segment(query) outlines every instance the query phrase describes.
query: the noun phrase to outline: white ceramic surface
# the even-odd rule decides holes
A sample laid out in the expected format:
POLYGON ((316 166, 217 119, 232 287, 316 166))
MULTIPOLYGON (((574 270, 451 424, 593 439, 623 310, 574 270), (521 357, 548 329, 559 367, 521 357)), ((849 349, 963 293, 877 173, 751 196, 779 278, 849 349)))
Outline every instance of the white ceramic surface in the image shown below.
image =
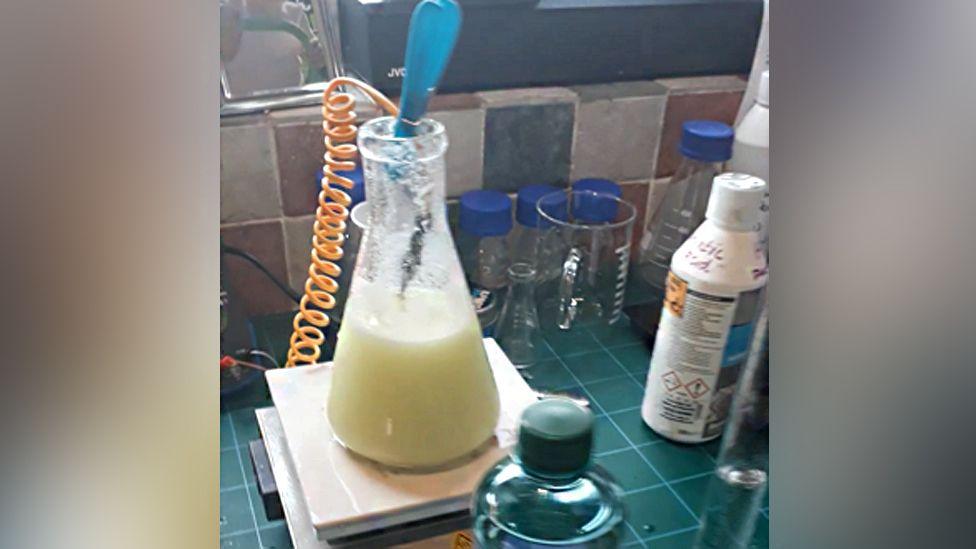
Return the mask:
POLYGON ((451 470, 429 474, 402 474, 384 470, 353 456, 334 440, 325 410, 331 376, 331 364, 268 371, 265 376, 281 422, 289 452, 306 501, 311 521, 320 539, 335 539, 407 522, 428 518, 467 508, 474 486, 489 467, 508 453, 508 447, 514 444, 518 419, 523 409, 537 398, 493 339, 485 338, 484 343, 500 394, 501 411, 493 445, 475 459, 451 470))

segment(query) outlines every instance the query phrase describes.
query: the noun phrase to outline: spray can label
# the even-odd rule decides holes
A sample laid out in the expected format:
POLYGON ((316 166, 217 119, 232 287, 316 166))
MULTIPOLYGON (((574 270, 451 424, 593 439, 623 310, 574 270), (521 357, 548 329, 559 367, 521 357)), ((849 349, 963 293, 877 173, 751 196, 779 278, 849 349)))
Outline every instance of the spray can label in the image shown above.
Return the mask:
POLYGON ((673 434, 678 438, 691 442, 711 439, 720 435, 729 410, 739 372, 747 356, 760 289, 733 295, 716 295, 700 291, 671 271, 667 276, 665 300, 648 377, 646 403, 652 407, 643 411, 644 418, 656 431, 673 434))

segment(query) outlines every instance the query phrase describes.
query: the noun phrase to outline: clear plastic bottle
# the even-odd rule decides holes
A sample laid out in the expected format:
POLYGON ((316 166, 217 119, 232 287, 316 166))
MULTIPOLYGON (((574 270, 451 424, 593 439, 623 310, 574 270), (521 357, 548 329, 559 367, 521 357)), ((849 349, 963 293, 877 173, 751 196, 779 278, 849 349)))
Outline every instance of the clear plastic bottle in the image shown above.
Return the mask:
POLYGON ((719 549, 729 547, 744 547, 752 538, 756 522, 768 484, 769 400, 768 310, 765 306, 757 322, 757 327, 748 361, 737 388, 719 456, 715 475, 711 480, 706 496, 703 526, 697 535, 695 549, 719 549))
POLYGON ((538 314, 535 299, 536 272, 533 266, 527 263, 518 262, 512 264, 508 270, 510 285, 494 331, 494 337, 516 368, 523 369, 534 365, 538 357, 539 346, 542 345, 538 314))
POLYGON ((654 211, 648 223, 648 228, 641 241, 638 265, 642 279, 655 288, 664 288, 672 256, 678 248, 704 220, 706 208, 714 177, 723 171, 723 163, 731 158, 734 133, 731 127, 721 122, 698 120, 683 123, 680 147, 682 160, 677 170, 668 184, 665 196, 654 211))
POLYGON ((504 193, 487 190, 476 190, 464 193, 460 198, 459 235, 458 242, 462 264, 482 330, 485 335, 491 335, 501 304, 502 294, 508 283, 507 271, 510 261, 507 237, 512 228, 512 212, 511 199, 504 193))
POLYGON ((548 398, 535 403, 526 408, 521 418, 518 443, 515 452, 492 467, 476 488, 472 504, 476 545, 480 549, 538 549, 550 547, 611 549, 620 544, 625 526, 621 490, 609 474, 591 461, 593 417, 590 411, 565 398, 548 398))
MULTIPOLYGON (((756 102, 743 118, 736 129, 733 155, 729 165, 731 170, 756 176, 766 181, 768 187, 772 184, 769 178, 769 121, 770 117, 769 100, 769 70, 765 70, 761 74, 756 102)), ((760 213, 759 226, 760 241, 764 249, 768 251, 769 191, 767 190, 760 213)))

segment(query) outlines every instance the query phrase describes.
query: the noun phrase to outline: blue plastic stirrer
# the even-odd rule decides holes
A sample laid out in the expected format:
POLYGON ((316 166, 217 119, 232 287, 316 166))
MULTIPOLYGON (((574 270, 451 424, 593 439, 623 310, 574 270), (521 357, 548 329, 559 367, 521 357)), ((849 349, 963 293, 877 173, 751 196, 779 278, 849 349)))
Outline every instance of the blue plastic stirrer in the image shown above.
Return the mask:
POLYGON ((406 48, 404 71, 399 111, 393 133, 397 137, 411 137, 415 135, 417 125, 426 111, 429 99, 438 85, 450 58, 458 36, 461 23, 461 9, 454 0, 424 0, 415 7, 411 17, 406 48))

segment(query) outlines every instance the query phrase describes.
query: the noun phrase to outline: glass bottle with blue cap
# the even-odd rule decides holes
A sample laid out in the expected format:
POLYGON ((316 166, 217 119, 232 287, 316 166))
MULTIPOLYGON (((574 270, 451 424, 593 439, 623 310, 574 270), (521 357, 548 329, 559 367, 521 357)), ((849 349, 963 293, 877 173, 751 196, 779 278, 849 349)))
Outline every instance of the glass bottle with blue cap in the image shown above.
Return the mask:
POLYGON ((511 199, 502 192, 486 190, 475 190, 464 193, 460 199, 459 233, 458 242, 462 264, 483 330, 488 334, 500 306, 501 292, 507 285, 507 271, 510 261, 506 237, 513 227, 511 199))
POLYGON ((559 246, 561 242, 555 233, 546 230, 551 224, 539 215, 536 205, 543 196, 553 195, 553 214, 557 215, 565 210, 565 192, 560 196, 561 190, 551 185, 538 184, 525 186, 519 189, 516 200, 516 224, 512 236, 511 254, 513 263, 517 262, 530 264, 535 268, 537 280, 543 282, 556 279, 560 275, 562 253, 559 246))
POLYGON ((653 212, 640 246, 639 271, 643 279, 654 288, 663 288, 674 252, 703 221, 714 177, 723 171, 723 164, 731 158, 734 135, 733 129, 726 124, 717 121, 695 120, 683 123, 680 145, 681 163, 667 186, 665 197, 653 212))

